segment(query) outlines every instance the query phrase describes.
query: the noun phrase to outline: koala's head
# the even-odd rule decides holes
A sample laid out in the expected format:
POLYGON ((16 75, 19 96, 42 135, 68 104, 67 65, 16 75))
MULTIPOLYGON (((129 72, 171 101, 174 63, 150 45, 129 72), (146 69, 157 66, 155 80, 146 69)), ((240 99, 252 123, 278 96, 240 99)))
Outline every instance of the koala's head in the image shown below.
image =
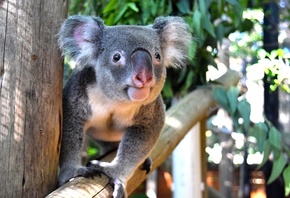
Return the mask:
POLYGON ((59 44, 64 53, 76 61, 77 65, 80 69, 87 66, 94 67, 96 75, 96 89, 101 90, 107 97, 113 101, 126 102, 142 102, 142 104, 152 102, 159 94, 164 84, 166 73, 166 67, 183 67, 186 63, 189 45, 191 42, 191 37, 187 24, 179 17, 158 17, 152 26, 105 26, 102 20, 96 17, 72 16, 65 21, 61 28, 59 35, 59 44))

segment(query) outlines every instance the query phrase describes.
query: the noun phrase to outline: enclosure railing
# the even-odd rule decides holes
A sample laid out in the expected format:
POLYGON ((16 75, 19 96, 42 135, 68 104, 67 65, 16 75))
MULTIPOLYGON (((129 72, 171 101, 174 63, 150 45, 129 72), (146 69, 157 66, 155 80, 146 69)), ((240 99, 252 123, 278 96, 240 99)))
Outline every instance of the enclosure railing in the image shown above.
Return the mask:
MULTIPOLYGON (((178 144, 192 127, 207 116, 208 111, 216 105, 212 95, 213 90, 217 86, 221 86, 225 88, 228 88, 237 84, 239 80, 239 73, 235 71, 229 70, 225 74, 215 81, 215 83, 211 85, 205 85, 188 94, 166 112, 166 120, 160 137, 150 156, 153 162, 151 171, 156 168, 164 162, 178 144)), ((47 196, 47 198, 56 197, 69 197, 73 198, 80 197, 109 197, 113 190, 112 186, 109 184, 109 180, 104 174, 100 177, 93 178, 95 179, 79 177, 74 179, 56 190, 47 196)), ((130 195, 145 179, 147 175, 140 169, 138 169, 129 180, 127 186, 127 190, 130 195)), ((102 161, 109 161, 113 159, 114 153, 105 157, 102 161)))

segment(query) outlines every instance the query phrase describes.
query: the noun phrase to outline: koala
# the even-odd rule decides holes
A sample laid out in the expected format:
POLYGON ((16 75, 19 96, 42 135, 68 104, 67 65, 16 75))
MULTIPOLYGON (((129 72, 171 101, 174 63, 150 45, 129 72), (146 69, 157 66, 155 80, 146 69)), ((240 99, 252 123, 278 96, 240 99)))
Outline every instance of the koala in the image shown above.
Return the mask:
POLYGON ((63 24, 59 33, 59 45, 64 54, 76 62, 76 67, 65 85, 63 92, 63 126, 60 157, 60 171, 57 184, 62 185, 75 176, 93 176, 102 173, 108 176, 114 188, 113 198, 127 197, 126 188, 126 182, 138 167, 144 163, 141 168, 148 172, 150 171, 151 162, 149 155, 158 139, 164 124, 165 116, 164 104, 160 95, 166 76, 166 68, 170 66, 175 67, 181 67, 186 64, 189 45, 191 41, 191 35, 188 26, 181 17, 160 17, 154 20, 154 24, 147 26, 129 25, 105 26, 101 18, 86 16, 71 16, 63 24), (95 160, 85 166, 81 164, 81 153, 85 137, 88 137, 100 145, 102 155, 113 149, 117 149, 116 157, 110 162, 102 162, 95 160))

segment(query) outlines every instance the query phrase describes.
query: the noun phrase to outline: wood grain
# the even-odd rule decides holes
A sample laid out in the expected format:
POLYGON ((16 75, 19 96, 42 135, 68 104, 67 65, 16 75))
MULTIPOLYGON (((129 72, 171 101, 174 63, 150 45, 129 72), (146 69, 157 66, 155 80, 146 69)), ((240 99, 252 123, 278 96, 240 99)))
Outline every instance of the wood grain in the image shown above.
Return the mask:
POLYGON ((6 0, 1 2, 0 7, 0 160, 0 197, 43 197, 55 188, 58 168, 58 162, 62 109, 61 105, 62 91, 62 79, 63 61, 57 46, 57 40, 56 36, 59 29, 60 25, 64 19, 67 8, 67 0, 54 1, 30 0, 6 0))

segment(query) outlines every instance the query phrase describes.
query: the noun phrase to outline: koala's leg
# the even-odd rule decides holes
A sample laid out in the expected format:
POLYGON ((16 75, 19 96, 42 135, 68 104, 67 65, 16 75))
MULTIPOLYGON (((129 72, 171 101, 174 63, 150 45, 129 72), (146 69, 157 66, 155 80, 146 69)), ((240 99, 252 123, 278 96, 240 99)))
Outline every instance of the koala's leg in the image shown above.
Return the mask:
POLYGON ((96 158, 100 159, 104 157, 106 155, 117 150, 120 142, 114 142, 100 141, 96 141, 96 143, 100 148, 100 155, 96 158))
POLYGON ((59 166, 60 166, 60 171, 58 179, 58 187, 69 181, 70 179, 79 175, 79 172, 82 172, 82 169, 85 168, 82 164, 82 155, 84 140, 83 128, 85 120, 85 114, 81 114, 80 112, 85 112, 85 109, 78 108, 74 108, 74 106, 67 98, 70 96, 64 97, 63 104, 63 126, 61 146, 59 166))
POLYGON ((87 167, 87 171, 83 174, 89 176, 93 174, 103 173, 110 177, 112 182, 114 186, 114 190, 113 194, 114 198, 120 198, 124 196, 126 197, 126 192, 125 187, 127 180, 134 172, 144 161, 149 162, 146 160, 158 139, 161 131, 164 124, 164 111, 163 104, 160 100, 162 99, 160 98, 159 102, 154 103, 149 106, 144 107, 140 109, 138 116, 136 116, 136 124, 127 128, 121 141, 116 156, 112 162, 100 162, 96 160, 91 162, 91 164, 87 167))
POLYGON ((81 152, 82 154, 83 137, 82 126, 77 125, 76 123, 72 123, 74 119, 72 118, 65 122, 64 120, 62 139, 59 166, 60 164, 60 173, 58 179, 58 186, 60 186, 67 182, 72 178, 78 176, 78 169, 82 168, 82 157, 81 152))
POLYGON ((127 129, 122 140, 121 141, 115 159, 111 162, 106 162, 92 161, 88 167, 87 172, 84 172, 84 176, 88 177, 92 175, 96 175, 100 173, 104 173, 111 178, 111 182, 114 186, 114 192, 113 194, 114 198, 120 198, 126 195, 125 184, 127 180, 134 172, 144 161, 148 164, 149 161, 151 166, 151 160, 149 160, 148 156, 159 136, 159 131, 154 131, 154 127, 135 126, 127 129))

